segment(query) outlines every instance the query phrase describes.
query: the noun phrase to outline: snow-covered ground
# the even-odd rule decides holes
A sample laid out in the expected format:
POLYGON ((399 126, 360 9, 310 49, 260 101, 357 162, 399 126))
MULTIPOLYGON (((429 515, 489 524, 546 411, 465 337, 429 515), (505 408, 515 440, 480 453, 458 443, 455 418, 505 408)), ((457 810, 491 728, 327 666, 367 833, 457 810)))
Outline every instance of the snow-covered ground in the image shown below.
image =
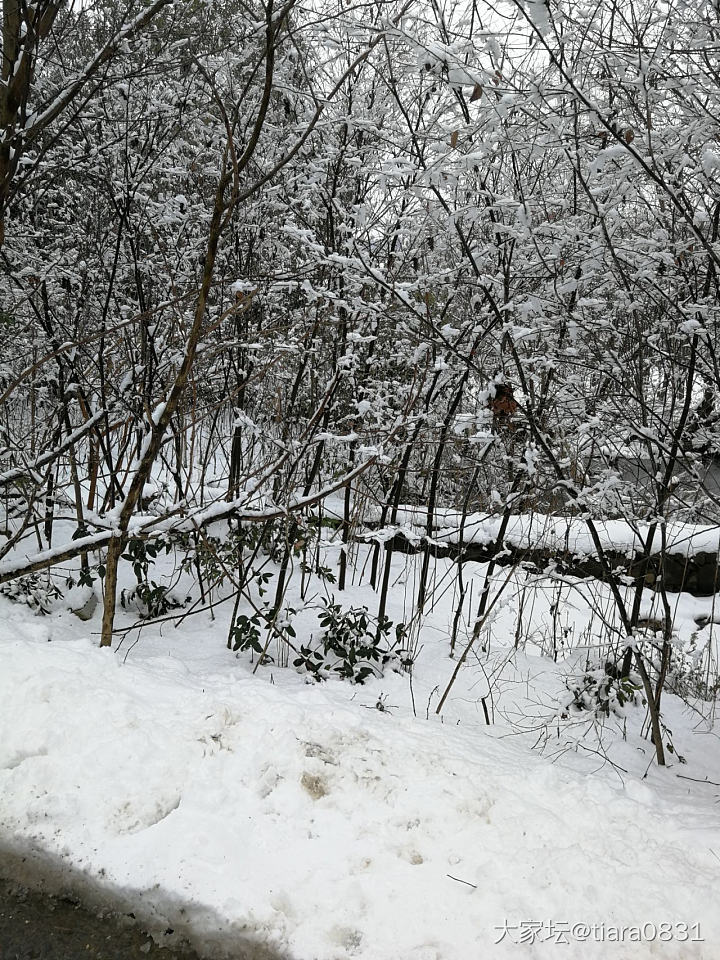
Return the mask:
MULTIPOLYGON (((713 721, 668 695, 663 710, 676 752, 665 770, 654 766, 652 745, 641 736, 642 707, 599 725, 584 717, 565 722, 558 717, 569 677, 582 671, 588 652, 586 613, 570 592, 561 597, 563 648, 556 660, 547 653, 553 595, 539 595, 517 650, 514 641, 518 598, 498 607, 486 650, 468 658, 439 718, 434 709, 457 663, 448 656, 453 591, 442 588, 448 568, 439 562, 433 609, 418 639, 420 650, 412 674, 388 673, 361 686, 336 680, 314 685, 290 668, 254 667, 225 649, 228 611, 189 617, 178 630, 170 622, 128 634, 117 652, 98 649, 99 611, 85 624, 59 605, 50 616, 36 617, 24 606, 0 597, 0 841, 29 844, 68 864, 67 885, 80 869, 86 883, 98 883, 107 903, 131 908, 159 936, 169 927, 212 956, 237 955, 238 944, 263 943, 296 960, 472 960, 476 958, 664 958, 716 960, 720 957, 720 745, 713 721), (495 723, 486 726, 479 698, 485 697, 495 723)), ((400 558, 389 615, 401 620, 414 560, 400 558)), ((676 610, 681 632, 696 629, 692 618, 712 603, 681 597, 676 610)), ((367 585, 350 590, 352 603, 377 603, 367 585)), ((309 612, 297 619, 298 634, 310 629, 309 612)), ((119 627, 132 622, 127 612, 118 611, 119 627)))

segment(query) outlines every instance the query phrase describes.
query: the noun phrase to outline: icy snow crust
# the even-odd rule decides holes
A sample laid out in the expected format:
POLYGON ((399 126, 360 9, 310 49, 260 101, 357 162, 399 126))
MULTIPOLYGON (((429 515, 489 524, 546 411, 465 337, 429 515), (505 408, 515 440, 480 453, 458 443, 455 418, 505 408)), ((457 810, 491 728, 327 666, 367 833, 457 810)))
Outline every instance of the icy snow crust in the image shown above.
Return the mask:
POLYGON ((516 738, 496 736, 481 726, 467 728, 359 707, 361 689, 338 682, 317 686, 251 675, 246 668, 219 672, 217 659, 186 664, 177 655, 130 660, 98 648, 88 639, 48 643, 47 620, 30 619, 3 601, 0 646, 0 837, 43 850, 61 864, 56 876, 101 882, 106 904, 131 907, 159 937, 168 925, 212 956, 238 955, 238 944, 263 943, 296 960, 473 960, 477 958, 664 958, 717 960, 720 954, 718 809, 706 787, 700 803, 691 783, 672 790, 658 789, 658 780, 583 773, 532 752, 516 738), (498 940, 504 926, 535 920, 636 925, 647 921, 698 922, 705 942, 522 944, 498 940))

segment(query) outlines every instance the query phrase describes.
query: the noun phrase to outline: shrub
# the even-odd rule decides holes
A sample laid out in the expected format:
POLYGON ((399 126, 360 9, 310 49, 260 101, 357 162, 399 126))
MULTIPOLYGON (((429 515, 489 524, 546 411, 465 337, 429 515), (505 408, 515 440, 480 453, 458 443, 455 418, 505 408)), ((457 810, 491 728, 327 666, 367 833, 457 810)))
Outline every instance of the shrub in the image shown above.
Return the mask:
POLYGON ((45 615, 51 612, 53 601, 63 596, 61 591, 46 578, 38 574, 31 574, 0 585, 0 593, 12 601, 18 603, 24 603, 38 615, 45 615))
POLYGON ((316 643, 311 642, 306 645, 300 645, 297 658, 292 663, 297 669, 306 671, 317 680, 322 680, 333 674, 356 683, 362 683, 371 676, 382 676, 385 668, 401 669, 410 665, 412 661, 410 651, 403 646, 406 636, 405 624, 398 624, 394 629, 391 621, 385 617, 380 623, 369 616, 367 607, 353 607, 343 610, 334 600, 323 600, 325 607, 319 618, 320 625, 323 629, 316 643))
POLYGON ((573 698, 566 703, 561 716, 566 719, 572 714, 590 712, 596 715, 609 717, 611 713, 620 717, 624 717, 626 705, 639 705, 644 703, 640 678, 633 674, 627 677, 621 677, 616 667, 611 663, 607 663, 602 667, 595 669, 587 669, 580 681, 567 686, 573 698))
POLYGON ((122 609, 135 609, 141 617, 151 619, 165 615, 172 610, 184 607, 189 601, 191 597, 179 597, 173 589, 150 580, 141 582, 131 589, 121 591, 120 597, 122 609))

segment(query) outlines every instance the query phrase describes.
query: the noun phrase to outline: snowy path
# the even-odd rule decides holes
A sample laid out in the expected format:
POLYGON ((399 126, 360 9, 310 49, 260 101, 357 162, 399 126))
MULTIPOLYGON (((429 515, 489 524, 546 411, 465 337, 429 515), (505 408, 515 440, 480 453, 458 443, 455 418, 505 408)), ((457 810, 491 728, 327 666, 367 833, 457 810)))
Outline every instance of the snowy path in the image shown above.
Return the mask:
POLYGON ((175 658, 126 663, 86 641, 46 642, 39 636, 0 639, 0 823, 3 833, 34 840, 120 890, 141 891, 144 907, 217 956, 233 929, 288 951, 296 960, 358 958, 369 960, 459 960, 466 957, 665 958, 717 960, 720 955, 720 919, 716 911, 720 845, 717 804, 630 778, 624 785, 603 773, 584 777, 533 753, 514 740, 369 710, 347 702, 347 686, 274 686, 256 677, 192 672, 175 658), (703 942, 602 943, 572 939, 571 923, 613 925, 671 922, 699 923, 703 942), (547 939, 550 920, 566 943, 514 943, 541 921, 547 939), (173 914, 173 902, 193 901, 194 910, 173 914), (507 922, 510 932, 496 945, 507 922))

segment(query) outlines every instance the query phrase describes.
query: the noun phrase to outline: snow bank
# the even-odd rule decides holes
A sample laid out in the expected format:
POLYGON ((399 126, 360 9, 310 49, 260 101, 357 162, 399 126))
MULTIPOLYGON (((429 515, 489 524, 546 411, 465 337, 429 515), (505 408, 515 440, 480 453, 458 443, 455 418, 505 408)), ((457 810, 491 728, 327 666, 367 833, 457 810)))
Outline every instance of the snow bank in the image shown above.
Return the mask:
POLYGON ((277 947, 298 960, 458 960, 477 957, 660 958, 716 960, 720 953, 720 919, 716 911, 720 845, 717 809, 688 792, 663 791, 653 782, 604 775, 585 777, 532 753, 518 741, 368 709, 347 701, 347 685, 272 684, 246 673, 191 672, 181 661, 168 657, 129 662, 84 640, 47 643, 43 621, 18 620, 0 629, 0 834, 37 845, 141 902, 143 915, 158 915, 216 957, 239 936, 277 947), (699 923, 703 942, 602 943, 565 934, 568 944, 517 942, 531 923, 558 924, 699 923))

